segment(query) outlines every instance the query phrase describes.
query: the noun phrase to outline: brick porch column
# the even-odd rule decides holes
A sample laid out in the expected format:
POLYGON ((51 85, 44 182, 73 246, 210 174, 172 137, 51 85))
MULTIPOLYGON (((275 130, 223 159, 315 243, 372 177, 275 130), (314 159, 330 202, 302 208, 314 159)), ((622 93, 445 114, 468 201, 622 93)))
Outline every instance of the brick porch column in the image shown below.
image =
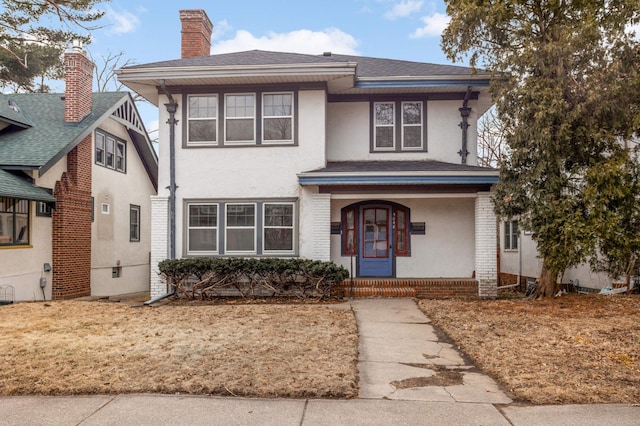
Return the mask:
POLYGON ((161 196, 151 196, 151 263, 150 290, 151 298, 163 295, 167 293, 167 285, 165 281, 159 274, 158 263, 168 258, 169 248, 169 229, 169 197, 161 196))
POLYGON ((496 227, 496 217, 493 209, 493 205, 490 192, 478 192, 475 204, 475 264, 476 278, 478 282, 478 293, 481 298, 493 298, 497 297, 497 286, 496 227))
POLYGON ((330 231, 331 225, 330 221, 331 203, 330 194, 313 194, 312 198, 313 220, 313 256, 314 260, 326 261, 330 261, 330 231))

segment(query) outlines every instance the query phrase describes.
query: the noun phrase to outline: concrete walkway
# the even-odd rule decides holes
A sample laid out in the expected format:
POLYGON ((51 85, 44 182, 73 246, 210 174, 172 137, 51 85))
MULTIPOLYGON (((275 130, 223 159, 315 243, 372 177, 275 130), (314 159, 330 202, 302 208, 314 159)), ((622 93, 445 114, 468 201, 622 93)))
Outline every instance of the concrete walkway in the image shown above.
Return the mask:
POLYGON ((510 399, 493 381, 470 365, 452 345, 439 339, 437 333, 412 299, 361 299, 350 302, 356 314, 360 336, 360 398, 352 400, 301 400, 237 398, 173 395, 131 395, 63 397, 0 397, 0 425, 270 425, 368 425, 511 425, 515 426, 552 425, 600 426, 604 424, 627 426, 640 424, 640 407, 629 405, 593 405, 525 406, 511 403, 510 399))

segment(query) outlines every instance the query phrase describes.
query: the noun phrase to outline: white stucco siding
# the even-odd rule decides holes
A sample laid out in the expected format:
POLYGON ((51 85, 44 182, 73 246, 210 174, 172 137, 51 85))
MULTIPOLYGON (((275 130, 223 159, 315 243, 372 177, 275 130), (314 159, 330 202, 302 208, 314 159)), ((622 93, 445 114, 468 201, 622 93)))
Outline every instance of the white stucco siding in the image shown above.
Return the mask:
MULTIPOLYGON (((400 160, 419 160, 427 158, 434 160, 455 163, 460 163, 461 159, 459 153, 462 142, 462 132, 460 126, 461 119, 459 109, 462 105, 462 101, 429 101, 426 106, 427 134, 427 152, 394 152, 374 153, 370 152, 370 107, 368 102, 335 102, 327 104, 327 161, 400 160)), ((477 165, 476 141, 477 137, 477 114, 474 101, 470 103, 472 110, 468 121, 470 125, 468 129, 467 140, 469 155, 466 160, 468 165, 477 165)))
POLYGON ((150 268, 149 264, 151 211, 150 198, 155 191, 134 146, 122 125, 112 120, 107 120, 99 129, 126 142, 126 174, 94 164, 92 171, 92 193, 94 197, 94 220, 92 224, 92 250, 91 291, 93 296, 103 296, 148 291, 150 268), (132 205, 140 206, 140 242, 130 242, 130 209, 132 205), (121 277, 112 278, 112 268, 121 266, 121 277), (102 204, 108 205, 109 214, 102 213, 102 204))
MULTIPOLYGON (((297 173, 324 167, 326 162, 325 149, 325 92, 320 90, 298 92, 298 144, 288 146, 238 146, 187 148, 182 147, 182 120, 176 128, 176 184, 178 188, 176 192, 176 255, 181 256, 183 252, 184 230, 184 200, 241 200, 289 198, 300 198, 300 190, 297 173)), ((167 190, 163 188, 169 186, 169 151, 168 147, 169 135, 168 125, 161 125, 161 139, 160 159, 161 163, 160 194, 169 195, 167 190)), ((165 123, 168 117, 161 107, 160 123, 165 123)), ((304 207, 300 207, 300 211, 304 211, 304 207)))
MULTIPOLYGON (((385 201, 392 201, 410 209, 410 222, 425 222, 426 235, 411 235, 411 256, 396 257, 396 278, 456 278, 471 277, 474 270, 475 253, 474 232, 474 198, 429 198, 425 199, 405 198, 400 197, 396 198, 386 198, 385 201)), ((331 235, 331 260, 347 269, 351 268, 351 257, 341 256, 341 236, 331 235)), ((344 200, 332 200, 331 209, 331 222, 341 222, 341 209, 356 202, 365 201, 361 199, 344 200)), ((354 272, 356 266, 354 261, 354 272)))

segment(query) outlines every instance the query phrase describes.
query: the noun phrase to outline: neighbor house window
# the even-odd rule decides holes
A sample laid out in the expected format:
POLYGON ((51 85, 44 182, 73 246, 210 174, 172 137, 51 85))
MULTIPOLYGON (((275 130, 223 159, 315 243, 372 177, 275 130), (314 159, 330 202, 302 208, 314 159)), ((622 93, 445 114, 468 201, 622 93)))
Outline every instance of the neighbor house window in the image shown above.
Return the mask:
POLYGON ((218 95, 198 95, 198 96, 188 96, 187 135, 187 145, 214 145, 217 143, 218 99, 218 95))
POLYGON ((281 203, 264 203, 263 252, 274 252, 291 253, 294 249, 294 207, 293 203, 279 204, 281 203))
POLYGON ((256 244, 256 208, 255 204, 226 204, 226 225, 225 229, 226 233, 225 237, 226 245, 225 250, 227 253, 232 252, 241 252, 250 253, 255 252, 256 244))
POLYGON ((20 200, 12 198, 0 197, 0 245, 25 245, 29 244, 29 234, 30 202, 27 200, 20 200))
POLYGON ((385 101, 385 102, 372 102, 372 152, 426 151, 426 133, 424 101, 385 101))
POLYGON ((216 254, 218 250, 218 205, 206 203, 187 204, 187 254, 216 254))
POLYGON ((126 172, 126 145, 125 141, 101 131, 97 130, 95 136, 95 163, 102 166, 124 173, 126 172))
POLYGON ((141 210, 140 206, 136 205, 130 205, 130 242, 140 242, 140 216, 141 210))
POLYGON ((227 94, 225 97, 225 141, 233 143, 255 143, 255 94, 227 94))
POLYGON ((518 250, 518 239, 519 235, 518 222, 517 220, 513 220, 509 221, 504 221, 504 250, 518 250))
POLYGON ((263 143, 277 142, 279 143, 288 142, 293 142, 293 93, 265 93, 262 100, 263 112, 263 143))

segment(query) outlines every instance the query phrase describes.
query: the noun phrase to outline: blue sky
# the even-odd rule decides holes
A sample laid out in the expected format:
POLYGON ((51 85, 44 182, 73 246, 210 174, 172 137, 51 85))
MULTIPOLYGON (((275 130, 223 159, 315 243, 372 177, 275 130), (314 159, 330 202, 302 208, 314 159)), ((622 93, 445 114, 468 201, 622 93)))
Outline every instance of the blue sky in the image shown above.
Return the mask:
MULTIPOLYGON (((180 32, 179 9, 204 9, 214 25, 212 40, 212 54, 255 49, 320 54, 326 51, 338 53, 436 63, 450 63, 440 48, 440 35, 448 22, 443 1, 415 0, 353 0, 293 1, 289 0, 255 1, 219 1, 191 0, 175 2, 152 0, 113 0, 100 6, 107 13, 100 23, 101 28, 92 32, 93 42, 86 47, 94 58, 122 52, 124 58, 138 64, 180 58, 180 32)), ((157 129, 157 111, 141 104, 139 108, 149 131, 157 129)))

